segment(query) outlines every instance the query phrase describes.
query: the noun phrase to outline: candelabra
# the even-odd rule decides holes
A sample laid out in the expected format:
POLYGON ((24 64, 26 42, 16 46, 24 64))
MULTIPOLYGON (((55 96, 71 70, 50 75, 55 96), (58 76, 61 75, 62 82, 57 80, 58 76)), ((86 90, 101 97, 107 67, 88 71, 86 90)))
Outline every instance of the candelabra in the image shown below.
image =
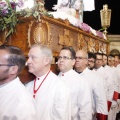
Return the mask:
POLYGON ((103 8, 104 9, 100 10, 101 24, 101 25, 104 30, 104 34, 107 35, 108 31, 107 33, 107 29, 110 25, 111 17, 111 11, 112 10, 108 9, 108 5, 106 3, 104 6, 103 4, 103 8))

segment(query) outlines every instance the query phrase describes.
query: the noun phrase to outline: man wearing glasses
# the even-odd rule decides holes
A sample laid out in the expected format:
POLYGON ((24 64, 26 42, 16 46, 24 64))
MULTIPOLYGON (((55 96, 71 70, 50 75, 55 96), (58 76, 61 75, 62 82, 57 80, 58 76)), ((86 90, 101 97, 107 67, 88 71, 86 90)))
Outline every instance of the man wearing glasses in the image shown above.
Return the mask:
POLYGON ((92 70, 94 69, 96 57, 94 53, 90 52, 88 52, 88 67, 91 71, 92 70))
MULTIPOLYGON (((110 111, 113 97, 114 89, 114 83, 113 79, 114 79, 110 71, 105 69, 102 65, 103 65, 103 57, 102 53, 95 53, 96 57, 95 67, 94 71, 96 71, 97 75, 101 76, 102 77, 103 77, 105 85, 106 90, 106 94, 108 107, 108 113, 110 111)), ((109 119, 109 114, 108 117, 109 119)))
POLYGON ((75 63, 75 52, 72 47, 63 47, 60 52, 58 59, 58 67, 60 71, 59 75, 58 75, 65 84, 69 87, 71 95, 71 105, 72 107, 71 112, 72 110, 71 116, 71 120, 92 120, 92 104, 89 88, 87 83, 82 76, 79 76, 79 74, 73 70, 73 67, 75 63))
MULTIPOLYGON (((89 70, 87 66, 88 66, 88 56, 87 52, 83 50, 80 50, 76 52, 76 57, 75 68, 76 72, 81 73, 80 75, 82 75, 87 81, 90 89, 92 101, 92 108, 93 116, 93 120, 96 118, 98 119, 96 120, 107 120, 108 111, 107 110, 107 102, 106 95, 104 91, 105 91, 104 86, 102 79, 98 78, 98 76, 97 76, 90 70, 89 70)), ((93 62, 92 58, 91 61, 93 62)), ((89 60, 90 62, 90 59, 89 60)))
POLYGON ((30 49, 28 53, 28 58, 27 63, 28 67, 28 71, 36 76, 36 78, 32 81, 27 84, 26 85, 27 88, 33 96, 36 102, 37 106, 36 105, 38 118, 40 120, 70 120, 71 108, 71 99, 69 90, 66 86, 58 77, 58 76, 53 73, 50 69, 53 57, 52 52, 52 51, 48 46, 41 44, 33 44, 30 49))
POLYGON ((1 47, 0 45, 0 120, 37 120, 36 115, 35 101, 34 100, 23 84, 21 83, 19 78, 18 75, 21 72, 25 65, 25 57, 21 49, 13 46, 2 45, 1 47))

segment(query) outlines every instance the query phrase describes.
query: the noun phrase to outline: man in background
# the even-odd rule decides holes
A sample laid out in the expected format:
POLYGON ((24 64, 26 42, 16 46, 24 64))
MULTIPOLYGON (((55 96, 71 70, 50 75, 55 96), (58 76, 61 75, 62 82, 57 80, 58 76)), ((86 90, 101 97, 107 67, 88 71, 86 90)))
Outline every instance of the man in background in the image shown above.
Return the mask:
POLYGON ((73 69, 75 62, 75 52, 73 48, 72 47, 68 47, 66 46, 61 49, 58 59, 58 67, 60 71, 59 75, 58 75, 65 84, 69 87, 71 95, 71 120, 92 120, 92 103, 91 99, 90 92, 88 85, 85 79, 76 72, 73 69))
MULTIPOLYGON (((87 66, 88 66, 88 60, 90 63, 90 59, 88 59, 88 53, 86 51, 82 50, 78 50, 76 53, 76 57, 75 68, 76 72, 80 73, 80 75, 82 75, 87 81, 90 89, 92 101, 93 118, 93 120, 96 118, 98 119, 96 120, 107 120, 108 111, 107 106, 107 101, 105 91, 104 85, 103 81, 105 81, 99 77, 94 73, 90 70, 89 70, 87 66)), ((91 62, 95 63, 95 60, 91 59, 91 62)), ((91 66, 93 68, 94 66, 95 65, 91 66)))

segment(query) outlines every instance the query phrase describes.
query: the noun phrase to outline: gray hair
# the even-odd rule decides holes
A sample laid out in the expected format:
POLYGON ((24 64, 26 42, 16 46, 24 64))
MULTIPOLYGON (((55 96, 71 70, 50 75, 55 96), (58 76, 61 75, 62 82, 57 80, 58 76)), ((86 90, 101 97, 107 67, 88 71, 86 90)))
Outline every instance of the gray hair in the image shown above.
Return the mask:
POLYGON ((52 51, 47 45, 39 44, 34 44, 30 47, 32 48, 36 47, 40 48, 41 53, 47 57, 51 58, 50 59, 50 65, 52 63, 53 57, 52 51))

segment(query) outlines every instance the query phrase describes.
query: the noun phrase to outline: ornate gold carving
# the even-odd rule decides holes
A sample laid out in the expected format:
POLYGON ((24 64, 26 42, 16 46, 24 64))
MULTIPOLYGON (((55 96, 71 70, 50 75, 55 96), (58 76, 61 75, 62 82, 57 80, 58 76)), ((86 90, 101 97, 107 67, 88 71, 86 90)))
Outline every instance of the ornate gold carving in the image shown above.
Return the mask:
POLYGON ((95 51, 98 52, 99 50, 99 41, 97 40, 95 40, 95 51))
POLYGON ((91 37, 88 42, 88 51, 96 53, 95 52, 95 42, 91 37))
POLYGON ((60 45, 71 46, 72 46, 72 41, 74 40, 70 37, 69 30, 65 29, 64 28, 64 32, 63 35, 59 35, 59 41, 58 41, 60 45))
POLYGON ((43 21, 37 22, 31 21, 29 25, 28 34, 28 41, 29 47, 33 44, 35 43, 40 44, 46 44, 50 45, 50 42, 51 38, 48 38, 48 31, 50 35, 50 30, 48 29, 49 27, 48 28, 48 23, 43 21))
POLYGON ((45 36, 46 38, 45 33, 45 28, 44 30, 41 26, 41 23, 38 23, 38 26, 35 28, 33 36, 35 44, 36 43, 41 44, 45 41, 45 36), (40 34, 41 33, 43 34, 40 34))
POLYGON ((78 34, 78 43, 79 41, 78 45, 78 49, 81 50, 86 50, 87 52, 87 44, 85 40, 83 35, 82 34, 78 34))
POLYGON ((105 53, 106 55, 106 45, 102 43, 99 43, 99 52, 101 53, 105 53))

